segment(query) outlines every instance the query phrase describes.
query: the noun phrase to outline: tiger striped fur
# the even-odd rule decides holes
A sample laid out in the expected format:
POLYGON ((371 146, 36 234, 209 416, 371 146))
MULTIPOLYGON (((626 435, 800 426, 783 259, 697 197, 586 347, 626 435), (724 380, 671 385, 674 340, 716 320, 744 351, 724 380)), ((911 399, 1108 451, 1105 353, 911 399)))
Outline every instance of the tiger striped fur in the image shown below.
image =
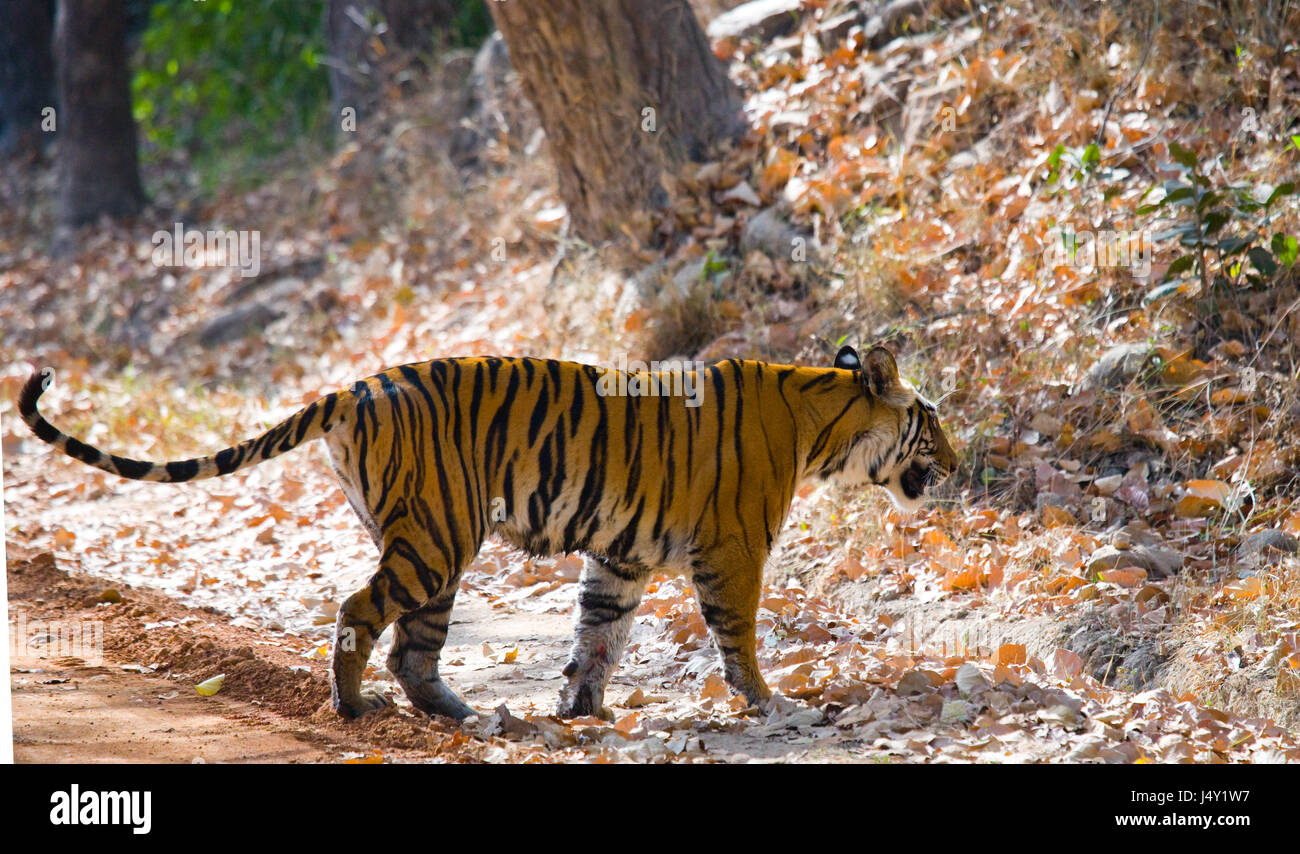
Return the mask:
POLYGON ((332 662, 332 698, 335 711, 349 719, 385 703, 383 698, 361 691, 362 674, 375 641, 387 625, 396 624, 387 665, 417 709, 461 719, 473 713, 440 678, 438 666, 460 577, 490 532, 537 556, 572 551, 585 553, 573 644, 558 705, 561 717, 602 714, 605 684, 621 653, 645 585, 655 570, 690 576, 732 688, 756 705, 771 694, 756 665, 755 626, 762 571, 799 484, 813 477, 884 486, 901 507, 915 508, 927 487, 954 469, 957 461, 930 403, 899 378, 892 354, 877 346, 862 360, 846 346, 829 369, 730 360, 697 373, 698 406, 668 396, 605 396, 600 367, 528 358, 451 358, 396 367, 324 397, 261 435, 206 457, 157 464, 110 455, 64 434, 39 415, 36 402, 48 383, 48 369, 32 376, 19 398, 21 416, 39 438, 91 466, 132 479, 177 482, 223 475, 254 465, 310 441, 323 437, 344 492, 381 552, 377 570, 364 587, 348 597, 338 610, 332 662))

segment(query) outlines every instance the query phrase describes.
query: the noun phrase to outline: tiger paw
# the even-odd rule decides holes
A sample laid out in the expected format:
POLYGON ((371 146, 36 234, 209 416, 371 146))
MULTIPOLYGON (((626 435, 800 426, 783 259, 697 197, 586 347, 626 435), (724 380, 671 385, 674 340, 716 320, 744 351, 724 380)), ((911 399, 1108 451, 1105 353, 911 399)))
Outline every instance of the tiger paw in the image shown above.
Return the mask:
POLYGON ((339 716, 347 720, 353 720, 373 711, 387 707, 391 703, 387 698, 372 691, 362 691, 358 696, 356 700, 349 702, 339 698, 334 699, 334 709, 339 716))
MULTIPOLYGON (((569 719, 587 716, 592 716, 611 722, 616 719, 613 711, 599 702, 592 687, 588 685, 568 686, 561 690, 561 695, 557 710, 557 716, 563 719, 569 719)), ((603 690, 599 698, 603 700, 603 690)))
POLYGON ((428 715, 449 717, 459 721, 480 714, 460 699, 442 680, 434 680, 417 682, 403 681, 399 681, 413 705, 418 709, 428 715))

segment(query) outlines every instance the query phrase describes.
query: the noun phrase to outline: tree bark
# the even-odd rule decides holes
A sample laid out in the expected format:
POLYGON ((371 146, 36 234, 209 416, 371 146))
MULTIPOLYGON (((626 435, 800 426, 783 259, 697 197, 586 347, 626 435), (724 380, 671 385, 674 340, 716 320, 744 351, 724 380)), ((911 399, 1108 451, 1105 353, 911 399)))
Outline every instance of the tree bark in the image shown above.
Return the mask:
POLYGON ((54 66, 52 48, 53 0, 8 0, 0 4, 0 154, 35 142, 39 137, 43 109, 54 106, 54 66))
POLYGON ((131 109, 125 35, 125 5, 123 0, 60 0, 56 19, 55 46, 60 107, 58 115, 59 221, 72 227, 96 220, 100 215, 121 216, 138 213, 144 202, 137 161, 137 132, 131 109))
POLYGON ((328 0, 326 27, 329 45, 331 90, 336 112, 351 106, 360 118, 371 112, 390 76, 387 69, 402 55, 409 56, 431 51, 440 46, 441 37, 465 0, 328 0))
POLYGON ((686 160, 701 160, 714 144, 739 136, 746 128, 740 95, 713 54, 687 0, 514 0, 489 3, 490 10, 508 45, 511 61, 545 129, 574 232, 592 243, 610 239, 626 229, 641 240, 648 235, 645 212, 665 206, 668 198, 660 177, 663 172, 675 173, 686 160))

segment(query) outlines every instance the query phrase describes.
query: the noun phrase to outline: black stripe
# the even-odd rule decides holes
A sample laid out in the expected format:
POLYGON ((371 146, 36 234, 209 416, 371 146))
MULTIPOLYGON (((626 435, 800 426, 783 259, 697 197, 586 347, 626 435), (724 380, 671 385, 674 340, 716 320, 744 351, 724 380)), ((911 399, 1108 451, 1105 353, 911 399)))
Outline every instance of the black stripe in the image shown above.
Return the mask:
POLYGON ((803 392, 815 387, 831 382, 834 378, 835 374, 828 370, 815 378, 801 385, 798 391, 803 392))
POLYGON ((295 434, 294 445, 301 443, 303 438, 313 422, 314 415, 318 407, 318 402, 315 401, 299 414, 299 419, 298 428, 295 434))
POLYGON ((154 466, 152 463, 125 458, 114 455, 110 460, 119 474, 125 477, 136 479, 141 479, 153 470, 154 466))
POLYGON ((40 418, 35 424, 31 425, 34 433, 42 440, 47 443, 55 444, 63 434, 45 419, 40 418))
POLYGON ((545 384, 539 390, 537 401, 530 416, 527 440, 527 445, 530 449, 535 443, 547 414, 549 406, 549 401, 546 391, 545 384))
POLYGON ((182 482, 187 481, 195 477, 199 471, 199 461, 194 459, 184 461, 168 462, 165 467, 167 471, 171 482, 182 482))
POLYGON ((91 464, 97 463, 103 456, 99 450, 89 445, 74 438, 69 437, 66 440, 64 448, 67 454, 81 461, 91 464))
POLYGON ((820 432, 809 452, 805 464, 810 466, 815 458, 823 451, 829 439, 831 431, 838 422, 848 411, 856 401, 852 399, 850 399, 832 421, 827 424, 820 432))
POLYGON ((225 449, 214 456, 214 460, 219 474, 227 474, 237 469, 240 462, 244 455, 244 450, 243 446, 238 446, 225 449))

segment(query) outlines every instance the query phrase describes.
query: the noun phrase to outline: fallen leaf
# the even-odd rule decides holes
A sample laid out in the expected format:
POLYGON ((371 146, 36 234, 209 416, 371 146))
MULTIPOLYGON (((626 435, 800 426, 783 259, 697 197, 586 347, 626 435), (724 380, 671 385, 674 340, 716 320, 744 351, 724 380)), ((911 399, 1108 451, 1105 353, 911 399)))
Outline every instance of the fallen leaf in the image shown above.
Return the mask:
POLYGON ((1025 663, 1027 659, 1026 647, 1022 644, 1018 644, 1008 643, 999 647, 995 655, 995 663, 1003 666, 1016 664, 1020 665, 1025 663))
POLYGON ((205 696, 211 696, 216 694, 224 686, 225 674, 220 674, 195 685, 198 695, 205 696))

